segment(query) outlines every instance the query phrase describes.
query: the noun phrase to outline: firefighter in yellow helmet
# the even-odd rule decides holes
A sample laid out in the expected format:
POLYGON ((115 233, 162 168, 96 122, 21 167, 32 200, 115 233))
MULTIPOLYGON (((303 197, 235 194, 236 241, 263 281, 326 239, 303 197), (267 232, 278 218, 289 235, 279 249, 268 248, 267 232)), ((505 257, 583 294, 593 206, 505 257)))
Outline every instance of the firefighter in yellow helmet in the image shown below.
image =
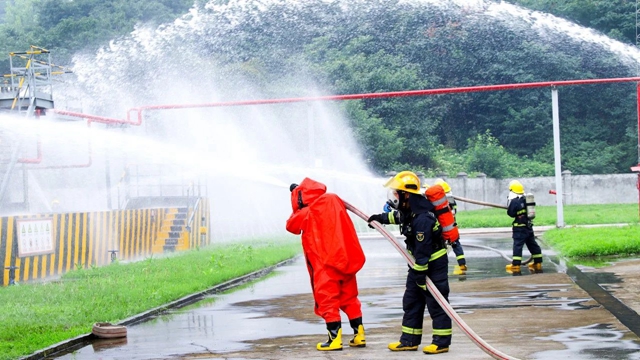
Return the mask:
MULTIPOLYGON (((451 242, 450 244, 455 255, 458 263, 458 269, 453 270, 455 275, 461 275, 466 273, 467 269, 466 261, 463 248, 458 238, 457 240, 451 242)), ((451 192, 451 187, 447 182, 440 178, 437 178, 434 183, 441 185, 445 192, 450 209, 455 218, 457 211, 457 204, 451 192)))
POLYGON ((415 265, 408 270, 403 301, 402 333, 399 341, 391 343, 387 347, 392 351, 416 351, 421 343, 425 306, 428 310, 432 321, 432 343, 422 349, 425 354, 435 354, 447 352, 451 343, 452 331, 452 323, 449 317, 426 288, 427 277, 429 277, 436 287, 447 301, 449 292, 448 271, 448 259, 446 249, 440 226, 434 213, 434 205, 425 197, 418 178, 414 172, 403 171, 391 178, 385 185, 388 189, 389 204, 394 207, 394 211, 372 215, 367 221, 376 221, 382 224, 398 224, 402 235, 406 237, 405 241, 408 252, 415 257, 415 265))
POLYGON ((513 252, 512 263, 506 266, 506 271, 514 275, 521 275, 522 250, 524 245, 526 245, 533 258, 533 263, 528 265, 531 271, 537 273, 542 273, 542 255, 541 248, 536 241, 533 229, 533 224, 527 213, 527 208, 524 187, 519 181, 514 180, 509 183, 509 191, 507 207, 507 214, 514 219, 512 223, 513 252))

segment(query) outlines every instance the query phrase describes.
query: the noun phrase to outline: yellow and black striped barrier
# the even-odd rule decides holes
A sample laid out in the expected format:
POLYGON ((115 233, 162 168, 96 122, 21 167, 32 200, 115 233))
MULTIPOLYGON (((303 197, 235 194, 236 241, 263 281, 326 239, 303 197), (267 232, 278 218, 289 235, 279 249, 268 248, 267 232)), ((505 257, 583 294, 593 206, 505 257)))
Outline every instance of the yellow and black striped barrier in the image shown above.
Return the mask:
MULTIPOLYGON (((72 269, 108 265, 112 260, 111 256, 115 255, 120 261, 131 261, 150 256, 155 248, 162 248, 165 240, 158 235, 163 233, 164 218, 183 209, 159 208, 80 213, 52 214, 4 217, 0 219, 0 262, 3 266, 2 286, 8 285, 12 274, 16 282, 21 282, 58 276, 72 269)), ((209 209, 207 199, 202 198, 198 207, 188 215, 198 220, 197 226, 181 227, 181 241, 174 249, 183 250, 209 244, 210 239, 205 229, 204 237, 201 228, 209 228, 209 209)))

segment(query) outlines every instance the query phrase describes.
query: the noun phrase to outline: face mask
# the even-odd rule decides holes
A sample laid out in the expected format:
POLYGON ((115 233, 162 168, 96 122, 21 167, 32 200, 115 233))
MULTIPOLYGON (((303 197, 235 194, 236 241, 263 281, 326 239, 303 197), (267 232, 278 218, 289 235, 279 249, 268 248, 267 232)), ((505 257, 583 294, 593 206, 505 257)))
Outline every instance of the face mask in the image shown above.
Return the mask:
POLYGON ((393 208, 394 209, 398 209, 400 198, 399 200, 399 195, 397 191, 393 189, 389 189, 387 193, 387 204, 393 208))

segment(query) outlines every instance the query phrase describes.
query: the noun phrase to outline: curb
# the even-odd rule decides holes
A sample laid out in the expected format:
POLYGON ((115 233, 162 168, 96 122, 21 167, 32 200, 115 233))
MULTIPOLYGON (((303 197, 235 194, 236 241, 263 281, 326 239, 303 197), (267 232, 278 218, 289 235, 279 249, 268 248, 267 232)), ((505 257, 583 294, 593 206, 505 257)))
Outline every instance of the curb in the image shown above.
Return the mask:
MULTIPOLYGON (((281 266, 286 265, 294 261, 298 256, 291 258, 271 266, 222 283, 200 292, 186 296, 169 303, 130 317, 116 324, 125 326, 138 324, 148 320, 152 317, 163 314, 169 310, 180 308, 194 303, 201 300, 206 296, 222 292, 238 286, 263 276, 271 272, 281 266)), ((98 337, 91 333, 87 333, 58 343, 21 358, 21 360, 41 360, 49 358, 53 356, 63 355, 75 350, 77 350, 87 345, 98 337)))

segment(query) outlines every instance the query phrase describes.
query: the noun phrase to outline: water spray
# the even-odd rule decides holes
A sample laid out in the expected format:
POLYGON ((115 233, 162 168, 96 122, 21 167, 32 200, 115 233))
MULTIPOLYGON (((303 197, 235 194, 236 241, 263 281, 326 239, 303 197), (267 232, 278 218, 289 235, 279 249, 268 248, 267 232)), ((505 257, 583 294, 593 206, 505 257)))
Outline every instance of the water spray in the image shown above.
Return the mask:
MULTIPOLYGON (((427 279, 427 290, 431 293, 438 303, 447 314, 465 334, 468 338, 478 346, 483 351, 495 359, 514 360, 518 359, 505 354, 494 348, 477 335, 464 321, 455 311, 444 297, 435 286, 428 276, 427 279)), ((389 233, 381 224, 373 220, 370 224, 386 238, 396 249, 403 257, 409 266, 414 266, 414 259, 403 247, 399 245, 394 236, 389 233)), ((369 217, 361 211, 348 203, 344 202, 347 209, 365 221, 367 221, 369 217)))

